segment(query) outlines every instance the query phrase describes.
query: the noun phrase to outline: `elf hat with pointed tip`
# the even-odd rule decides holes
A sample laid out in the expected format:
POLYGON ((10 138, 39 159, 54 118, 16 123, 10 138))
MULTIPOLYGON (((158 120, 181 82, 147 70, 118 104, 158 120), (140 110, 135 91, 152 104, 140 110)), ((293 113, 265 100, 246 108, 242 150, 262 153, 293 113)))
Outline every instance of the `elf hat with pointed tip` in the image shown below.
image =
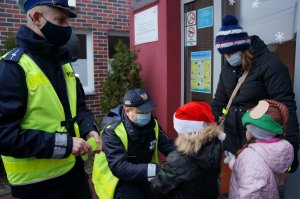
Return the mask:
MULTIPOLYGON (((261 100, 254 108, 244 114, 242 121, 243 125, 246 125, 251 124, 266 131, 271 133, 280 135, 285 134, 287 124, 288 120, 288 108, 282 103, 272 100, 261 100)), ((249 128, 250 132, 253 136, 257 138, 261 138, 263 136, 255 133, 256 132, 263 133, 255 130, 250 130, 255 128, 249 128)))

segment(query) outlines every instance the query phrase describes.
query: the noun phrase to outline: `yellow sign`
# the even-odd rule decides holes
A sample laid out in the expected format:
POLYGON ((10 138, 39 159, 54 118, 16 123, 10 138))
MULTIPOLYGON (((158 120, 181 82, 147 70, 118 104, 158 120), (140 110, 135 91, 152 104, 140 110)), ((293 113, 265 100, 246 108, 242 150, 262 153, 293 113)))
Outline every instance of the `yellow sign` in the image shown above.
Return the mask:
POLYGON ((192 52, 191 55, 191 91, 194 92, 211 93, 211 51, 199 51, 197 52, 192 52))

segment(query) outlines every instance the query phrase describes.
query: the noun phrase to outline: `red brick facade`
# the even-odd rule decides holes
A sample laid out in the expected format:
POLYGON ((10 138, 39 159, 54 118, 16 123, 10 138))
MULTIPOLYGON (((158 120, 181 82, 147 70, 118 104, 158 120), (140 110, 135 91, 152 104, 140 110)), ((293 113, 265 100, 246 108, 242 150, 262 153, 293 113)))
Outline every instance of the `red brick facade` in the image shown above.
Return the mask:
MULTIPOLYGON (((97 116, 101 115, 100 107, 101 85, 105 78, 107 72, 108 60, 108 31, 129 33, 129 18, 130 0, 76 0, 76 8, 78 11, 78 16, 75 20, 71 19, 71 26, 78 29, 88 29, 93 31, 94 59, 94 73, 95 95, 86 97, 88 108, 97 116)), ((26 24, 25 14, 20 12, 16 4, 17 0, 0 0, 0 45, 3 45, 3 41, 9 32, 16 32, 22 24, 26 24)))

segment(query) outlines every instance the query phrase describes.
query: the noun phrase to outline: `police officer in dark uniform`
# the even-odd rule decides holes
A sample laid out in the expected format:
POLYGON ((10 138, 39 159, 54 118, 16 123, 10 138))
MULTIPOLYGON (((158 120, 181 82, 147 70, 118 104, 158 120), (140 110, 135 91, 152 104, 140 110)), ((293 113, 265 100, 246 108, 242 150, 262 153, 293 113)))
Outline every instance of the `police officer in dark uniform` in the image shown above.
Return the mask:
POLYGON ((112 109, 104 119, 101 126, 104 130, 102 136, 104 156, 98 153, 95 158, 93 173, 93 180, 98 196, 104 198, 141 199, 154 198, 151 194, 151 190, 150 181, 156 174, 160 168, 157 156, 159 150, 162 154, 166 156, 175 149, 173 141, 169 139, 159 126, 156 119, 151 115, 151 111, 157 107, 143 89, 136 88, 126 92, 124 99, 124 104, 112 109), (114 178, 109 178, 107 169, 119 180, 111 180, 114 178), (108 167, 101 170, 101 165, 104 165, 105 157, 108 163, 108 167), (114 195, 105 194, 114 189, 114 195))
MULTIPOLYGON (((94 117, 86 107, 83 90, 79 80, 75 78, 74 72, 68 61, 74 60, 62 45, 66 44, 70 38, 72 30, 69 24, 69 18, 76 18, 76 13, 68 4, 68 0, 18 0, 18 5, 21 10, 26 12, 27 20, 27 25, 20 28, 17 34, 17 47, 0 58, 0 150, 8 179, 11 185, 12 195, 17 198, 41 198, 45 199, 86 198, 92 198, 87 176, 84 170, 84 165, 81 155, 91 152, 91 147, 85 139, 93 137, 100 143, 100 139, 94 117)), ((98 147, 96 151, 100 151, 102 147, 98 147)))

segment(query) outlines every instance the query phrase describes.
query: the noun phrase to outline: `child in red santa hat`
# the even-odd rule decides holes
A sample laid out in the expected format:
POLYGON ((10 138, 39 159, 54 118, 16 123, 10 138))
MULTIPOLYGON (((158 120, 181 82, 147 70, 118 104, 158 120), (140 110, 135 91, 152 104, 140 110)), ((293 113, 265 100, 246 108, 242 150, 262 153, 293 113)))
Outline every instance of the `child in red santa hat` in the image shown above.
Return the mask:
POLYGON ((176 144, 177 150, 169 154, 157 175, 152 181, 152 187, 155 192, 165 198, 180 199, 178 198, 191 199, 199 198, 204 199, 214 199, 218 197, 218 179, 220 171, 220 165, 222 150, 221 140, 225 140, 225 135, 217 126, 214 120, 210 106, 206 103, 202 102, 190 102, 177 109, 174 115, 174 127, 178 134, 175 144, 176 144))

